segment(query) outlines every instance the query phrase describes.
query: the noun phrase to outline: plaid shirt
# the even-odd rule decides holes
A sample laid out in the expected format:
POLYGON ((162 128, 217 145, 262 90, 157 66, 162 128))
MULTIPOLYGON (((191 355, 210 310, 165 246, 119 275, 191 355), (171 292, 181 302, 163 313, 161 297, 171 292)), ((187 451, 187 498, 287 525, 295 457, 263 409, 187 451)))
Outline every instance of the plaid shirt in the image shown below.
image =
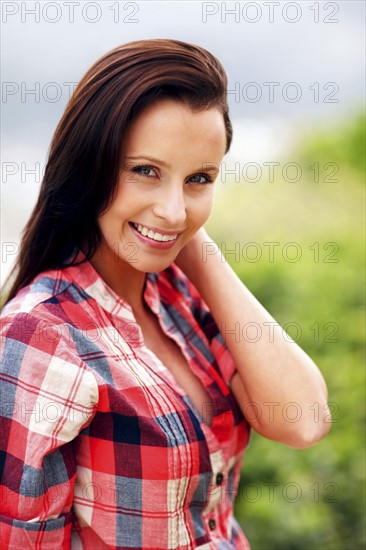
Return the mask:
POLYGON ((228 386, 236 367, 207 306, 187 277, 174 263, 161 273, 147 273, 144 291, 145 301, 156 316, 164 333, 177 343, 191 368, 212 397, 215 408, 211 428, 205 421, 205 402, 200 413, 170 372, 146 346, 130 306, 109 287, 80 250, 77 258, 85 261, 79 265, 40 273, 5 306, 1 315, 1 370, 0 449, 1 465, 0 520, 1 548, 72 549, 98 550, 105 548, 132 549, 250 549, 248 542, 233 514, 233 506, 238 487, 243 456, 251 430, 228 386))

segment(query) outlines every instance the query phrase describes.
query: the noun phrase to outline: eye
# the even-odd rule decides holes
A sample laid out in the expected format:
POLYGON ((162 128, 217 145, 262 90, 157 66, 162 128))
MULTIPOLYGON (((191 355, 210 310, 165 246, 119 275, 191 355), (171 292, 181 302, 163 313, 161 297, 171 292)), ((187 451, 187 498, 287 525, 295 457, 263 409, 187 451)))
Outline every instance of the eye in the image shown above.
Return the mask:
MULTIPOLYGON (((145 177, 150 178, 157 177, 158 175, 155 168, 149 165, 139 165, 132 168, 132 172, 136 173, 145 177)), ((195 174, 189 178, 188 182, 198 186, 213 183, 213 179, 207 174, 195 174)))
POLYGON ((208 175, 206 174, 198 174, 194 175, 189 178, 193 184, 202 185, 208 184, 213 182, 212 178, 208 175), (202 180, 203 178, 203 182, 202 180))
POLYGON ((141 165, 133 167, 132 171, 146 177, 153 177, 157 175, 153 168, 151 166, 147 165, 141 165), (150 173, 153 172, 153 174, 150 173))

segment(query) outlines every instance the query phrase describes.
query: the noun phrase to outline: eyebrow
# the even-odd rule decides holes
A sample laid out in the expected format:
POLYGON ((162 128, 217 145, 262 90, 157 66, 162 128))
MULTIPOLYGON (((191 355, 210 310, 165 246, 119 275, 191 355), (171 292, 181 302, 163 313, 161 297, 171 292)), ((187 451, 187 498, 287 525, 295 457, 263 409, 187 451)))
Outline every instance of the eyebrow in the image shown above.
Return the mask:
MULTIPOLYGON (((171 165, 163 161, 148 156, 142 155, 138 155, 140 156, 130 156, 125 158, 127 159, 131 159, 135 160, 140 159, 145 159, 149 161, 166 167, 167 168, 171 168, 171 165)), ((194 171, 199 171, 203 170, 206 172, 215 173, 219 172, 219 168, 216 164, 212 163, 211 162, 211 167, 209 164, 208 166, 194 171)), ((203 165, 205 164, 204 162, 203 165)))

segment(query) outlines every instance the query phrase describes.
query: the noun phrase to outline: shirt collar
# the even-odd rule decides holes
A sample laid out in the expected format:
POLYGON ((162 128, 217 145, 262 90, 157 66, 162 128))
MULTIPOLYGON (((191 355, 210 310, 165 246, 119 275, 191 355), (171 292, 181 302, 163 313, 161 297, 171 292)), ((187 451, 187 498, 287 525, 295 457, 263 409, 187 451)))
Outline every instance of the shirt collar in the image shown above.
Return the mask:
MULTIPOLYGON (((116 316, 131 320, 135 320, 130 304, 115 292, 104 280, 95 269, 91 263, 86 257, 84 252, 80 249, 75 248, 71 256, 78 265, 73 265, 66 267, 62 270, 65 277, 70 281, 77 284, 80 287, 91 297, 95 299, 102 308, 116 316)), ((156 273, 147 273, 143 293, 145 301, 156 315, 160 312, 161 300, 159 285, 160 274, 156 273)))

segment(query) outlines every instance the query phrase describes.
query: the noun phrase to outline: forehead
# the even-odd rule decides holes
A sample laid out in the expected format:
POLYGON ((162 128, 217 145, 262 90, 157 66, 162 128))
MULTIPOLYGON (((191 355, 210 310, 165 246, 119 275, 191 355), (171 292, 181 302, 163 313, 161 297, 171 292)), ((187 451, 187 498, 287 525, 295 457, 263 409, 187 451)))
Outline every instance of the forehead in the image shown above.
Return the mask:
POLYGON ((226 146, 226 131, 222 113, 216 108, 199 111, 194 111, 184 103, 170 99, 163 99, 152 103, 143 110, 134 121, 126 137, 126 154, 135 154, 146 153, 158 155, 171 154, 173 150, 177 153, 185 152, 186 158, 190 155, 197 156, 207 155, 217 157, 224 155, 226 146))

